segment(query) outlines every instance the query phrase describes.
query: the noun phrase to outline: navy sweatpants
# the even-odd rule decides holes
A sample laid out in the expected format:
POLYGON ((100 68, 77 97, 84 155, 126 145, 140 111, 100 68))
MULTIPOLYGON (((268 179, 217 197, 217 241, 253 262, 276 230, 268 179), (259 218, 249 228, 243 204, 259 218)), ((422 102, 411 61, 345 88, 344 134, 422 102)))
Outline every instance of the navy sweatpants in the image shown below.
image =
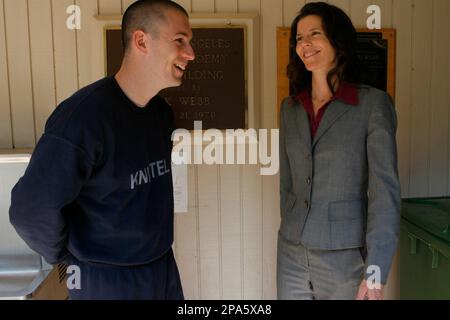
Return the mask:
POLYGON ((72 300, 94 300, 98 299, 113 300, 183 300, 184 298, 179 274, 172 250, 171 248, 166 254, 156 260, 144 265, 134 266, 118 266, 81 262, 72 258, 69 264, 78 266, 80 269, 81 288, 69 289, 69 298, 72 300))

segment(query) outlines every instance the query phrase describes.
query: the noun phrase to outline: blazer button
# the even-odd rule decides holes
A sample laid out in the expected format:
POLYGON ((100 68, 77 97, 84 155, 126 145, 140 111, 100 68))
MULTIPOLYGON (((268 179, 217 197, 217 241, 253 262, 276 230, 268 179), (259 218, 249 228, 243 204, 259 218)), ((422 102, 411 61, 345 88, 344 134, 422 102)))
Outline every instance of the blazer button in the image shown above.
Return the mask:
POLYGON ((304 204, 307 210, 308 208, 309 210, 309 203, 307 199, 306 201, 305 199, 304 204))
POLYGON ((308 178, 307 180, 307 184, 310 185, 311 185, 311 178, 308 178))

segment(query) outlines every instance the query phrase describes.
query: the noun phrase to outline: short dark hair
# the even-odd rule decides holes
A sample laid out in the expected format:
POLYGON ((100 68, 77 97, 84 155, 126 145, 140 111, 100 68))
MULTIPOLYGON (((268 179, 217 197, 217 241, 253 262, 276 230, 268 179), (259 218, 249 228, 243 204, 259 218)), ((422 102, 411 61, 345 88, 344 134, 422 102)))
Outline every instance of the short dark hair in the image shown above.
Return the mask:
POLYGON ((127 51, 132 38, 133 33, 138 30, 141 30, 150 34, 152 37, 159 38, 159 24, 166 21, 165 11, 169 9, 176 10, 188 16, 187 12, 181 5, 169 0, 138 0, 130 5, 124 13, 122 21, 122 40, 124 51, 127 51))
POLYGON ((336 75, 340 83, 344 81, 352 83, 360 83, 358 58, 356 52, 357 37, 356 30, 347 14, 338 7, 322 2, 307 3, 300 11, 292 23, 291 27, 290 44, 290 60, 287 69, 287 74, 291 82, 291 89, 295 95, 302 90, 311 86, 312 77, 312 73, 306 69, 304 64, 296 52, 297 41, 296 38, 298 21, 307 16, 315 15, 320 17, 325 34, 336 52, 337 66, 328 72, 327 79, 328 84, 333 94, 335 91, 331 82, 332 78, 336 75))

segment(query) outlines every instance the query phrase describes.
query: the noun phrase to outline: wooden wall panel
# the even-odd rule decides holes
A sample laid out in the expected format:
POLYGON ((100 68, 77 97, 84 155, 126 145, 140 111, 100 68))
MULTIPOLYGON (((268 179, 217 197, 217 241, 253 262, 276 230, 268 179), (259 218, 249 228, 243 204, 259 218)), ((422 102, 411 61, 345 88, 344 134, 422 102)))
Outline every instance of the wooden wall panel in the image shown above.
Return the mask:
POLYGON ((222 13, 227 12, 231 12, 236 13, 238 8, 238 0, 215 0, 215 12, 220 12, 222 13))
POLYGON ((403 197, 407 197, 409 194, 410 178, 411 174, 410 170, 411 130, 411 118, 412 114, 411 103, 411 92, 412 48, 412 26, 413 16, 412 1, 405 0, 403 1, 394 1, 393 11, 399 14, 394 15, 393 26, 396 30, 397 36, 396 71, 396 98, 395 105, 397 113, 398 122, 397 137, 398 152, 399 174, 403 197))
POLYGON ((34 97, 33 97, 35 113, 34 122, 35 122, 36 140, 40 138, 44 131, 46 121, 56 106, 55 83, 53 52, 52 23, 51 8, 51 0, 29 0, 29 13, 30 35, 32 70, 32 80, 34 97))
POLYGON ((381 12, 381 22, 382 28, 391 28, 393 24, 393 1, 391 0, 375 0, 377 1, 372 1, 371 5, 372 4, 375 4, 380 6, 381 12))
POLYGON ((234 165, 222 165, 220 169, 219 193, 220 223, 220 234, 222 269, 223 276, 222 285, 223 290, 221 298, 234 300, 237 299, 242 299, 242 284, 243 280, 242 267, 242 263, 243 259, 242 254, 242 217, 244 213, 242 209, 242 190, 241 186, 242 182, 241 173, 244 166, 234 165))
POLYGON ((264 0, 238 0, 238 11, 239 13, 252 12, 260 12, 261 4, 261 2, 264 0))
POLYGON ((99 14, 102 15, 114 15, 121 14, 122 10, 122 4, 121 0, 98 0, 99 6, 99 14))
POLYGON ((198 178, 197 182, 198 186, 199 233, 200 253, 200 283, 201 287, 200 296, 201 299, 219 299, 222 291, 222 265, 219 240, 220 219, 220 215, 218 203, 218 166, 198 165, 198 178))
MULTIPOLYGON (((261 65, 262 79, 261 87, 264 94, 262 98, 262 113, 261 118, 262 128, 278 128, 277 109, 277 94, 276 90, 277 80, 277 73, 276 59, 276 27, 283 25, 283 13, 282 6, 277 5, 273 2, 267 2, 263 1, 261 10, 262 20, 262 37, 261 41, 262 55, 261 65)), ((262 246, 263 254, 261 262, 263 274, 262 290, 264 287, 263 298, 276 299, 276 253, 277 233, 279 225, 276 220, 279 215, 279 202, 277 194, 279 193, 277 176, 265 177, 258 176, 262 183, 262 199, 261 203, 262 217, 262 230, 264 230, 264 237, 262 246)))
POLYGON ((262 110, 261 115, 263 128, 274 128, 278 127, 276 109, 277 104, 276 95, 276 77, 277 68, 273 61, 276 61, 276 51, 273 49, 276 48, 276 27, 282 25, 282 7, 279 5, 274 5, 274 2, 267 2, 263 1, 261 7, 262 21, 261 52, 262 62, 261 66, 262 78, 261 86, 262 90, 265 94, 262 104, 262 110))
POLYGON ((77 47, 76 30, 69 30, 66 26, 66 21, 69 16, 66 12, 67 7, 74 4, 73 0, 52 0, 52 18, 53 30, 54 52, 55 71, 56 83, 56 96, 58 104, 72 95, 77 90, 79 85, 78 80, 78 72, 77 47))
POLYGON ((215 5, 214 0, 192 0, 192 7, 191 9, 193 13, 197 13, 208 12, 213 13, 215 9, 215 5))
POLYGON ((356 28, 367 28, 366 23, 368 15, 366 13, 367 8, 371 3, 372 5, 371 0, 362 0, 354 1, 354 0, 350 2, 350 17, 352 21, 356 28))
POLYGON ((125 13, 126 9, 133 3, 137 0, 122 0, 122 6, 121 4, 122 10, 122 14, 125 13))
POLYGON ((410 196, 415 196, 428 195, 430 186, 429 174, 430 168, 430 133, 431 117, 430 113, 431 85, 431 61, 432 57, 430 48, 432 47, 432 8, 429 1, 423 0, 415 0, 415 8, 413 14, 413 48, 412 57, 413 65, 411 94, 412 92, 412 108, 411 129, 410 133, 411 137, 411 143, 410 192, 410 196))
POLYGON ((443 41, 442 30, 450 30, 450 1, 446 0, 434 0, 432 3, 433 14, 432 45, 431 49, 432 55, 431 80, 431 93, 430 113, 431 119, 429 143, 430 147, 429 152, 430 152, 429 179, 430 183, 428 196, 440 196, 448 194, 448 175, 441 174, 449 171, 449 145, 448 141, 449 129, 450 93, 448 89, 450 81, 450 40, 447 35, 447 41, 443 41))
POLYGON ((242 218, 243 254, 243 299, 257 300, 262 299, 263 272, 262 268, 263 250, 262 244, 263 240, 263 236, 262 232, 263 226, 263 217, 262 180, 259 171, 259 166, 255 165, 247 165, 243 168, 242 181, 242 202, 243 200, 242 212, 243 220, 242 218))
POLYGON ((14 143, 14 147, 19 148, 28 148, 34 146, 35 142, 34 119, 32 78, 28 16, 28 5, 26 0, 5 0, 4 5, 6 29, 5 27, 9 70, 9 84, 10 98, 14 143))
POLYGON ((4 0, 0 0, 0 148, 12 148, 13 144, 11 114, 10 101, 9 72, 7 54, 7 46, 5 34, 4 0))
POLYGON ((79 87, 81 88, 103 77, 104 75, 104 66, 93 57, 100 56, 96 51, 95 53, 96 47, 94 42, 96 38, 92 36, 92 30, 96 30, 96 21, 94 18, 98 13, 98 8, 97 1, 87 0, 76 0, 76 4, 79 5, 82 13, 81 25, 81 29, 76 31, 77 41, 78 72, 79 82, 79 87))
POLYGON ((186 299, 200 299, 200 268, 199 221, 197 177, 197 166, 190 165, 188 168, 188 213, 175 213, 175 254, 183 286, 184 294, 186 299))
POLYGON ((286 27, 290 27, 294 19, 303 6, 304 6, 305 2, 304 0, 284 0, 283 3, 283 26, 286 27))
POLYGON ((263 299, 276 299, 276 274, 277 240, 278 230, 280 223, 279 176, 278 174, 273 176, 262 176, 263 188, 262 192, 263 200, 262 205, 263 215, 262 219, 263 245, 263 257, 262 261, 263 279, 263 299))

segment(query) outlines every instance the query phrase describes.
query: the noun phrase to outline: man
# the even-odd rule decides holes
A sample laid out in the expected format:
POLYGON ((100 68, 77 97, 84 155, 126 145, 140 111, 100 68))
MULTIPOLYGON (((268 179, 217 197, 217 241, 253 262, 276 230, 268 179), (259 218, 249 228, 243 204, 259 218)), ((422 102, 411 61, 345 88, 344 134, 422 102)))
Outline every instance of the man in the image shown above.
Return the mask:
POLYGON ((171 171, 171 135, 174 128, 173 114, 169 106, 157 93, 164 88, 179 86, 188 63, 195 58, 190 42, 192 35, 187 12, 173 1, 141 0, 132 4, 125 12, 122 23, 122 33, 125 52, 121 68, 115 76, 103 79, 82 89, 60 104, 47 121, 45 132, 37 145, 25 174, 13 189, 9 220, 29 246, 53 264, 62 262, 79 267, 81 284, 69 290, 70 299, 184 299, 178 271, 171 247, 173 240, 173 191, 171 171))

